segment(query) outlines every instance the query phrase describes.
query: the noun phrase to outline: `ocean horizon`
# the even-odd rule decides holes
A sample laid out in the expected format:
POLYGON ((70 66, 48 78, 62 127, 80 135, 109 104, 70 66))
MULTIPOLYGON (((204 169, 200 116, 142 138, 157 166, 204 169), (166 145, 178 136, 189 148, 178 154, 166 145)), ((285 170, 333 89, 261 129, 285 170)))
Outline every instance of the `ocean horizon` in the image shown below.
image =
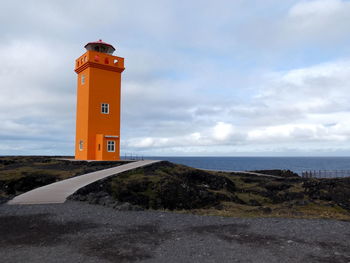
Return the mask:
POLYGON ((230 171, 240 171, 263 170, 281 169, 286 170, 290 170, 296 173, 300 174, 304 171, 335 170, 350 170, 350 157, 200 157, 192 156, 194 157, 156 156, 145 156, 144 159, 151 159, 164 160, 197 168, 213 170, 230 171))

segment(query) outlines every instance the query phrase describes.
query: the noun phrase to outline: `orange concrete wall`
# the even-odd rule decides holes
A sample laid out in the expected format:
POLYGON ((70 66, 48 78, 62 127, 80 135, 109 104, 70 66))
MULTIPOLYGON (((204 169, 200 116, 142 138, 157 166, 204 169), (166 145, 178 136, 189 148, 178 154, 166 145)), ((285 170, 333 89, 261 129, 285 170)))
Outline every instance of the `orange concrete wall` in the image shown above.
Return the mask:
POLYGON ((75 159, 86 160, 88 159, 87 155, 88 151, 87 152, 88 143, 87 145, 88 139, 88 121, 89 113, 88 115, 89 109, 89 78, 87 77, 89 74, 89 69, 87 68, 78 74, 77 83, 77 99, 76 122, 76 132, 75 155, 75 159), (83 139, 83 149, 84 150, 80 151, 79 146, 79 141, 83 139), (81 76, 85 75, 85 83, 83 86, 81 83, 81 76))
POLYGON ((77 97, 76 141, 75 159, 84 160, 120 160, 120 113, 121 91, 121 73, 124 69, 124 59, 122 58, 94 51, 88 51, 76 60, 76 66, 75 70, 78 74, 77 97), (114 140, 116 144, 115 152, 107 152, 107 140, 114 140), (105 114, 101 113, 101 103, 109 103, 109 114, 105 114), (84 140, 84 148, 81 152, 79 149, 79 141, 84 140), (81 84, 81 78, 83 74, 85 77, 85 83, 81 84), (108 138, 105 136, 118 136, 118 138, 108 138), (100 150, 98 149, 100 144, 100 150))

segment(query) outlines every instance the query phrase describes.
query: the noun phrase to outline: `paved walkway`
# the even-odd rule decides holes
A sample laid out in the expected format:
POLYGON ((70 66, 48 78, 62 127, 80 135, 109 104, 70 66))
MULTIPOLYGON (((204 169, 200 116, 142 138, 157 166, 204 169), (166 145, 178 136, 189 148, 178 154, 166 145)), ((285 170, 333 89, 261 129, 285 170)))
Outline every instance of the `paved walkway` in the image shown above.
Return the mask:
POLYGON ((247 171, 241 171, 225 170, 221 170, 205 169, 199 169, 201 170, 208 171, 219 172, 236 173, 251 175, 259 176, 264 177, 268 177, 280 179, 280 178, 284 178, 286 177, 273 175, 259 173, 247 171))
POLYGON ((54 183, 41 187, 37 188, 25 193, 18 196, 8 202, 8 204, 12 205, 16 204, 41 204, 60 203, 64 203, 68 197, 79 189, 98 180, 130 170, 151 164, 160 161, 150 160, 143 160, 122 165, 115 167, 94 172, 75 177, 54 183))

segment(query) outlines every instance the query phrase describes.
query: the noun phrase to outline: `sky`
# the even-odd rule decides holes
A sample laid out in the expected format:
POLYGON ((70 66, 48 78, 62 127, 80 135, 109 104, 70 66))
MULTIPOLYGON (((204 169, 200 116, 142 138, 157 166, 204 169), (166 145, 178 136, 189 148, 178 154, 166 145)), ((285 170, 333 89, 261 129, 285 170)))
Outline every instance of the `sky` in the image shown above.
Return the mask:
POLYGON ((117 48, 114 55, 124 57, 126 69, 122 76, 122 100, 121 153, 151 156, 350 156, 350 0, 312 0, 308 1, 286 0, 195 0, 191 1, 175 0, 139 0, 29 1, 12 0, 1 3, 0 19, 0 155, 74 155, 76 87, 75 59, 85 52, 84 44, 101 39, 117 48))

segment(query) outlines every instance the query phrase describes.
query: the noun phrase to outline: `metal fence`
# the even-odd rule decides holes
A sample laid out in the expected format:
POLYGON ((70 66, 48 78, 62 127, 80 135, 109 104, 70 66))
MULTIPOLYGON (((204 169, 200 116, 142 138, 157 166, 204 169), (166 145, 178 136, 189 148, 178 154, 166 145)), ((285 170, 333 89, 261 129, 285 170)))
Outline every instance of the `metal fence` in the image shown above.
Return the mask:
POLYGON ((122 160, 144 160, 144 156, 142 155, 135 154, 131 153, 125 153, 125 154, 120 156, 122 160))
POLYGON ((350 170, 315 170, 311 171, 303 171, 302 173, 302 177, 305 178, 339 178, 350 177, 350 170))

